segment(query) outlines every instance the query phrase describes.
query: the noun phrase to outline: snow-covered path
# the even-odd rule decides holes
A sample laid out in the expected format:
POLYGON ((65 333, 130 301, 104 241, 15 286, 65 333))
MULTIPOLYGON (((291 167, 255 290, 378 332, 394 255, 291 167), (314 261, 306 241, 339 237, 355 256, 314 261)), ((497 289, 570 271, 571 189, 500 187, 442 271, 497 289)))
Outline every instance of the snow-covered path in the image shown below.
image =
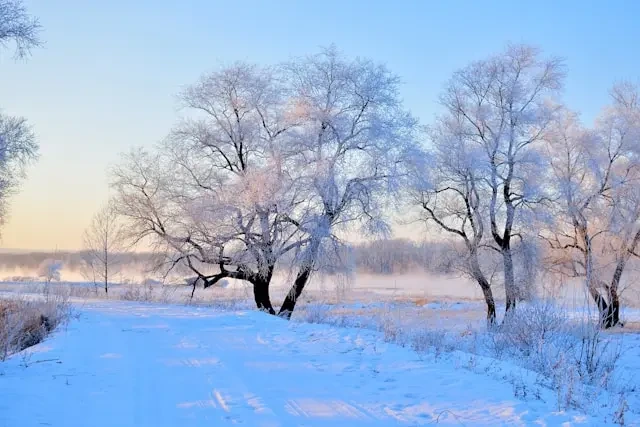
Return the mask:
POLYGON ((435 423, 462 425, 559 425, 577 420, 569 413, 554 413, 554 402, 537 400, 522 401, 514 397, 513 387, 506 382, 475 373, 447 361, 423 362, 414 351, 384 343, 374 332, 290 323, 256 312, 223 312, 199 308, 105 302, 88 305, 80 309, 80 318, 35 348, 29 358, 17 355, 0 365, 0 426, 14 427, 49 426, 61 427, 140 426, 219 426, 241 424, 248 426, 374 426, 417 425, 435 423))

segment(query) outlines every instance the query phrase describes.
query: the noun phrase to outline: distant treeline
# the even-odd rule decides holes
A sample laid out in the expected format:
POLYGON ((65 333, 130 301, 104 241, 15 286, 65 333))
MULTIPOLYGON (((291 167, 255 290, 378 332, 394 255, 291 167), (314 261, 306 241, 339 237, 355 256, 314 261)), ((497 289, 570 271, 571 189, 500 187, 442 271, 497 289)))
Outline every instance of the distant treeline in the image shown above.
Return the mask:
MULTIPOLYGON (((46 260, 58 260, 62 262, 65 270, 74 271, 80 271, 83 265, 83 260, 87 258, 87 253, 83 251, 59 251, 51 252, 40 251, 34 252, 9 253, 11 252, 0 253, 0 270, 4 271, 11 270, 36 271, 46 260)), ((154 258, 154 254, 149 253, 133 252, 124 254, 114 254, 114 258, 119 258, 118 263, 127 266, 136 267, 150 264, 154 258)))
MULTIPOLYGON (((450 243, 434 242, 415 242, 404 239, 389 239, 342 247, 340 256, 349 266, 359 272, 374 274, 398 274, 424 271, 434 273, 451 273, 454 268, 455 256, 452 256, 452 248, 450 243)), ((41 251, 29 253, 0 253, 0 267, 1 271, 19 270, 26 272, 35 272, 44 261, 53 259, 62 261, 65 271, 79 272, 82 268, 86 253, 81 251, 68 251, 46 252, 41 251)), ((125 269, 150 269, 159 264, 157 255, 146 252, 134 252, 115 255, 120 258, 118 265, 125 269)))

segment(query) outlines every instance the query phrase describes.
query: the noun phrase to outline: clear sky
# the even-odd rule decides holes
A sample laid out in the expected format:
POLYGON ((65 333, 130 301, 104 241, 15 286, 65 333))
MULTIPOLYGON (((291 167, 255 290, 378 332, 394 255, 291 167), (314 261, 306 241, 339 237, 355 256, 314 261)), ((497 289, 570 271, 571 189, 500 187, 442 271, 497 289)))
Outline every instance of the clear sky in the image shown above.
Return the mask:
POLYGON ((437 95, 453 71, 499 50, 508 42, 525 42, 540 46, 546 53, 566 58, 569 74, 565 94, 565 101, 589 122, 608 99, 608 88, 618 79, 640 80, 640 1, 483 1, 269 0, 218 1, 208 0, 26 0, 29 11, 39 17, 44 28, 45 48, 36 50, 29 61, 14 63, 7 52, 0 55, 0 107, 6 113, 28 117, 41 143, 41 159, 31 170, 20 194, 12 200, 11 216, 2 233, 1 247, 29 249, 75 249, 81 245, 81 236, 91 217, 109 195, 105 169, 133 145, 154 143, 164 136, 177 116, 174 94, 206 71, 236 60, 273 63, 317 51, 318 47, 333 43, 348 55, 369 57, 384 62, 404 79, 403 95, 408 107, 424 122, 430 121, 437 108, 437 95))

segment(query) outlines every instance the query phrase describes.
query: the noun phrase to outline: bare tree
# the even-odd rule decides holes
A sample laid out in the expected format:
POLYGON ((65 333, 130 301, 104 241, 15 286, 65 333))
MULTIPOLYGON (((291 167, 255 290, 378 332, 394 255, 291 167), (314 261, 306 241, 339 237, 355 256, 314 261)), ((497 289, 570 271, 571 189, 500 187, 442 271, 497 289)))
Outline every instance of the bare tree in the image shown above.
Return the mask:
POLYGON ((207 288, 223 278, 244 280, 252 284, 257 307, 275 315, 269 294, 269 286, 276 267, 290 253, 299 272, 278 313, 288 318, 312 272, 324 256, 327 243, 336 241, 333 231, 338 227, 357 222, 378 230, 384 228, 381 218, 383 195, 398 174, 398 162, 416 122, 401 108, 397 91, 398 79, 382 67, 365 60, 346 61, 330 48, 319 55, 295 61, 275 70, 239 63, 208 75, 182 93, 181 99, 189 114, 154 152, 139 151, 127 157, 112 173, 118 209, 129 221, 135 239, 148 239, 166 254, 169 269, 179 264, 187 264, 207 288))
POLYGON ((186 89, 181 96, 183 104, 191 115, 180 123, 154 153, 139 151, 127 157, 112 173, 118 211, 129 220, 135 240, 147 239, 167 255, 167 271, 180 264, 186 265, 199 277, 192 283, 203 283, 206 288, 225 278, 243 280, 252 284, 257 308, 275 314, 269 295, 269 286, 278 260, 285 254, 304 244, 297 226, 291 219, 293 207, 298 203, 300 195, 293 186, 292 176, 286 169, 285 136, 292 125, 286 111, 287 105, 282 97, 284 91, 270 70, 247 64, 239 63, 202 77, 200 81, 186 89))
MULTIPOLYGON (((37 158, 38 145, 33 131, 24 118, 7 116, 0 111, 0 224, 5 221, 8 198, 16 191, 19 184, 25 175, 25 168, 29 163, 37 158)), ((15 45, 15 58, 22 58, 30 54, 30 49, 41 44, 38 35, 40 28, 37 19, 29 16, 20 0, 0 0, 0 49, 8 46, 12 41, 15 45)))
POLYGON ((482 203, 482 186, 487 174, 478 160, 484 155, 478 146, 466 139, 464 131, 464 117, 458 116, 442 118, 432 132, 432 149, 424 155, 413 159, 412 184, 410 190, 412 197, 412 203, 422 207, 423 219, 428 223, 434 223, 441 230, 463 241, 466 261, 463 268, 463 272, 477 282, 483 293, 487 309, 487 320, 490 325, 495 323, 496 313, 495 303, 490 283, 481 266, 480 257, 481 252, 486 245, 484 238, 485 223, 487 216, 487 205, 482 203))
POLYGON ((95 284, 102 283, 106 295, 107 294, 110 281, 115 274, 117 274, 122 256, 126 249, 125 236, 125 231, 122 224, 119 220, 117 213, 113 206, 108 204, 95 214, 89 226, 85 231, 83 240, 85 253, 84 258, 85 266, 89 275, 93 280, 95 284))
POLYGON ((7 47, 14 44, 14 56, 17 60, 29 56, 32 48, 41 46, 42 42, 40 38, 41 27, 37 18, 30 16, 23 4, 22 0, 0 0, 0 47, 7 47))
POLYGON ((517 301, 523 294, 515 280, 512 238, 522 237, 525 214, 538 203, 544 201, 545 197, 539 176, 543 175, 544 163, 540 155, 541 144, 548 129, 554 118, 555 106, 549 101, 561 89, 564 76, 562 62, 557 59, 543 59, 537 49, 524 45, 510 46, 499 55, 474 63, 455 73, 440 100, 450 117, 461 118, 462 125, 460 133, 465 139, 481 148, 483 163, 480 167, 487 171, 482 193, 484 199, 488 200, 488 221, 495 248, 503 258, 504 281, 507 312, 515 307, 517 301))
POLYGON ((307 194, 304 214, 298 216, 306 219, 306 224, 298 224, 309 240, 297 257, 298 271, 293 284, 280 309, 279 315, 286 318, 290 317, 297 301, 319 261, 323 248, 336 241, 335 231, 359 224, 364 233, 386 233, 388 228, 383 211, 385 196, 393 191, 400 177, 403 156, 412 148, 416 120, 403 108, 398 92, 399 78, 383 66, 364 59, 348 60, 332 46, 318 54, 285 65, 291 88, 295 115, 300 124, 296 128, 292 148, 294 152, 292 170, 300 171, 298 179, 307 194))
POLYGON ((10 196, 14 194, 25 175, 25 168, 33 161, 37 158, 38 146, 33 131, 23 118, 12 117, 4 115, 0 111, 0 223, 4 222, 6 215, 7 203, 10 196))
POLYGON ((556 199, 554 215, 555 221, 551 230, 543 236, 553 249, 561 255, 555 259, 556 265, 563 267, 562 273, 585 277, 587 290, 598 308, 602 327, 610 327, 619 323, 619 286, 626 265, 631 256, 638 256, 637 249, 640 242, 640 112, 638 87, 627 84, 616 85, 612 92, 614 104, 606 109, 596 124, 595 130, 590 131, 582 127, 575 114, 566 111, 550 136, 549 147, 556 199), (605 257, 612 257, 615 267, 610 282, 603 280, 605 257))

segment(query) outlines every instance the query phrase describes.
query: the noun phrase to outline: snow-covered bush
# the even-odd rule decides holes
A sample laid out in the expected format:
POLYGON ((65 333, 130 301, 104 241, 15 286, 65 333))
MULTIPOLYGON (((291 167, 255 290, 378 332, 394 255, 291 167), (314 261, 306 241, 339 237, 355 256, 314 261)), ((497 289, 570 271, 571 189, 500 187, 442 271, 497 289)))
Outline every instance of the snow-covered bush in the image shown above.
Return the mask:
POLYGON ((153 301, 153 286, 149 285, 134 285, 129 285, 125 288, 124 292, 120 295, 123 300, 132 301, 146 301, 148 302, 153 301))
POLYGON ((306 323, 314 323, 319 324, 324 323, 328 323, 329 316, 330 312, 330 308, 328 305, 319 303, 306 304, 300 311, 300 316, 296 317, 306 323))
POLYGON ((566 331, 569 320, 564 313, 549 301, 539 301, 534 303, 519 306, 516 313, 512 315, 497 329, 492 341, 495 350, 502 352, 505 348, 523 353, 528 356, 539 351, 541 345, 553 343, 561 339, 566 331))
POLYGON ((129 301, 148 302, 166 303, 173 302, 188 303, 188 299, 186 300, 179 298, 174 294, 180 289, 174 286, 164 285, 160 282, 151 279, 147 279, 141 284, 130 284, 123 287, 123 291, 119 293, 114 293, 115 298, 129 301))
POLYGON ((160 281, 155 279, 149 278, 147 278, 142 281, 141 285, 144 287, 161 286, 163 283, 160 281))
POLYGON ((568 367, 575 369, 575 374, 585 381, 590 382, 607 379, 614 369, 619 353, 611 345, 613 338, 603 336, 598 325, 586 319, 572 321, 564 312, 549 301, 539 301, 531 304, 521 305, 511 317, 498 328, 490 333, 489 345, 495 356, 499 357, 506 353, 514 357, 523 358, 529 363, 528 367, 545 374, 553 375, 558 368, 565 372, 568 367))
POLYGON ((597 383, 605 387, 607 386, 615 369, 621 353, 621 346, 619 341, 609 336, 603 336, 601 326, 593 322, 584 322, 575 328, 572 334, 576 342, 574 349, 572 362, 581 378, 585 379, 592 383, 597 383))
MULTIPOLYGON (((463 366, 476 370, 474 361, 479 359, 504 361, 509 366, 523 368, 536 382, 536 387, 545 387, 555 392, 558 410, 579 407, 584 408, 599 399, 602 393, 621 396, 622 401, 627 392, 624 386, 616 376, 616 367, 620 354, 617 336, 604 333, 594 320, 570 318, 566 312, 551 301, 545 300, 519 305, 502 325, 486 329, 469 326, 465 329, 451 329, 439 323, 426 323, 419 320, 420 311, 410 305, 392 304, 364 306, 356 308, 318 303, 306 303, 293 318, 304 322, 329 324, 334 326, 366 328, 379 331, 384 341, 412 349, 421 354, 432 355, 437 359, 441 357, 450 357, 463 362, 463 366)), ((522 398, 526 393, 516 384, 516 394, 522 398)), ((624 408, 623 403, 612 402, 607 404, 624 408)))
POLYGON ((410 340, 411 348, 420 353, 433 352, 437 358, 439 357, 444 348, 450 348, 446 345, 447 337, 445 332, 441 330, 422 329, 424 330, 414 331, 411 333, 410 340))
POLYGON ((602 389, 608 389, 620 354, 615 338, 603 335, 598 324, 587 319, 572 320, 561 310, 548 300, 519 306, 506 322, 498 328, 488 332, 487 341, 490 355, 499 359, 517 360, 521 366, 539 373, 550 388, 556 391, 559 410, 577 406, 586 401, 584 393, 589 393, 588 387, 593 386, 602 389))

